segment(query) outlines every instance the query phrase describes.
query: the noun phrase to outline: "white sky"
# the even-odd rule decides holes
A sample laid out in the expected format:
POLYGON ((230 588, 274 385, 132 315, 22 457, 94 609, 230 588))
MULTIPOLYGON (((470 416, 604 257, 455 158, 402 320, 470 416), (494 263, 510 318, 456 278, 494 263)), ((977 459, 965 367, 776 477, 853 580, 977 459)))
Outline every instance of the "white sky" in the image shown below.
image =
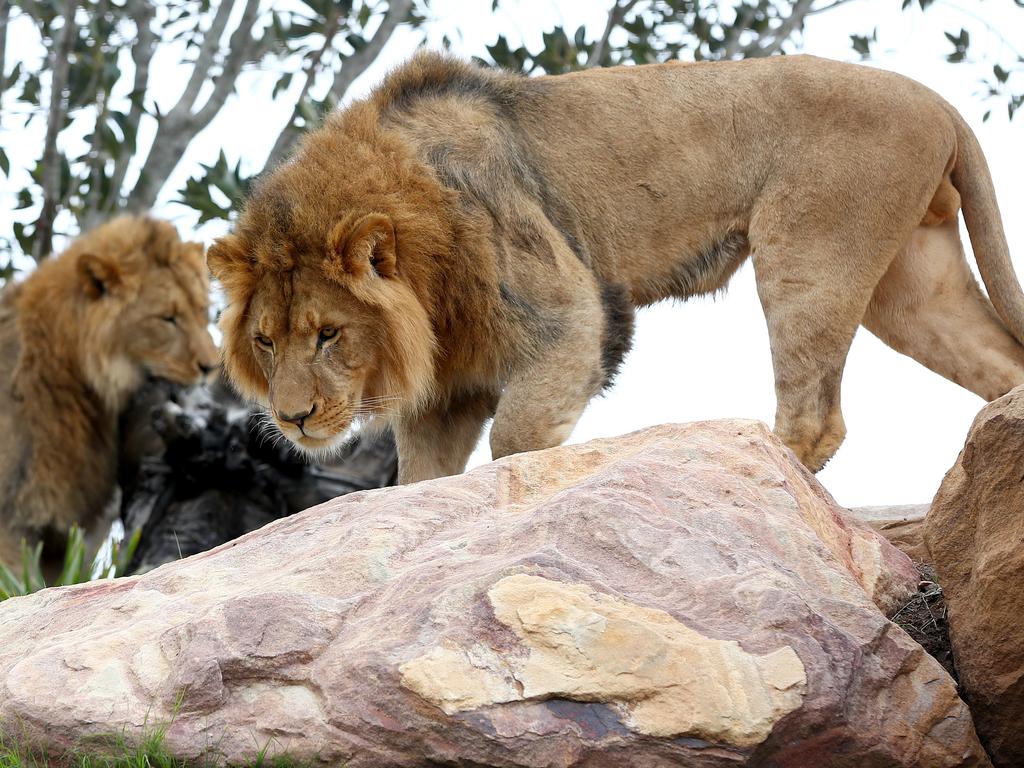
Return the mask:
MULTIPOLYGON (((640 312, 635 343, 614 388, 590 405, 569 442, 619 434, 657 423, 731 417, 756 418, 773 423, 774 389, 766 329, 749 264, 736 275, 725 298, 661 305, 640 312)), ((847 440, 819 479, 846 506, 928 502, 962 445, 968 427, 983 401, 890 349, 862 329, 852 346, 843 383, 843 408, 848 430, 847 440)), ((1021 150, 1024 133, 1024 115, 1009 124, 1002 102, 985 105, 978 96, 987 67, 945 64, 949 46, 941 33, 967 27, 976 51, 995 54, 1002 48, 988 25, 999 29, 1017 51, 1024 51, 1024 14, 1009 0, 937 0, 928 13, 899 11, 899 0, 855 0, 848 5, 808 19, 803 50, 819 55, 855 61, 848 36, 852 33, 869 34, 877 25, 879 38, 871 64, 900 72, 927 84, 960 109, 976 131, 989 158, 1018 274, 1024 273, 1024 164, 1021 150), (992 106, 993 117, 983 125, 981 115, 992 106)), ((220 149, 250 171, 258 169, 289 114, 294 99, 266 100, 276 72, 252 71, 240 78, 238 92, 192 147, 162 193, 154 214, 173 220, 185 236, 209 241, 227 230, 222 222, 195 229, 196 215, 171 201, 199 162, 212 162, 220 149)), ((584 23, 593 37, 602 29, 608 3, 589 0, 504 1, 498 13, 491 14, 491 0, 433 0, 429 42, 437 46, 446 31, 458 53, 478 54, 502 32, 514 47, 523 38, 535 50, 542 32, 559 23, 571 30, 584 23)), ((362 94, 413 48, 418 33, 399 29, 377 64, 356 83, 350 96, 362 94)), ((12 100, 7 98, 2 142, 15 164, 37 156, 41 144, 42 120, 29 131, 14 131, 7 116, 12 100)), ((171 57, 155 63, 153 92, 166 109, 183 87, 182 71, 171 57)), ((38 54, 30 31, 13 28, 8 37, 9 59, 38 54)), ((0 200, 7 208, 13 192, 25 183, 24 171, 17 171, 0 194, 0 200)), ((486 437, 470 464, 489 461, 486 437)), ((140 145, 152 140, 143 133, 140 145)))

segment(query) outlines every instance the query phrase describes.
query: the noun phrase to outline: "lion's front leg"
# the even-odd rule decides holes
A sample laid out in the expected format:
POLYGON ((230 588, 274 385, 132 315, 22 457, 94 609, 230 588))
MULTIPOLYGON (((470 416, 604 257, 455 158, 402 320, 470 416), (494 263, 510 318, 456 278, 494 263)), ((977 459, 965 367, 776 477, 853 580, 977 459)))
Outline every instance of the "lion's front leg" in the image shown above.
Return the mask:
POLYGON ((594 307, 588 305, 570 313, 562 325, 562 335, 533 361, 507 382, 499 402, 490 434, 490 443, 493 460, 517 453, 554 447, 566 440, 592 397, 599 393, 604 377, 601 362, 601 336, 603 325, 600 315, 594 316, 594 307))
POLYGON ((444 404, 405 418, 394 424, 394 429, 399 460, 398 483, 405 484, 457 474, 462 472, 480 436, 485 422, 494 412, 496 398, 488 393, 454 399, 444 404))

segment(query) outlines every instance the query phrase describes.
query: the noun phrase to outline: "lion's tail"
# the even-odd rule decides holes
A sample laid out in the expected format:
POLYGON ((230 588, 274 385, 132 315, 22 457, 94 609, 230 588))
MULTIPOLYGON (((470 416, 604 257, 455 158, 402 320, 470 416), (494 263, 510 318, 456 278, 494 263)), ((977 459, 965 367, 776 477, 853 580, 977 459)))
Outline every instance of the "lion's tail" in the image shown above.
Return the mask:
POLYGON ((963 214, 979 270, 991 300, 1004 325, 1019 342, 1024 344, 1024 294, 1014 271, 988 165, 976 136, 960 115, 953 111, 957 140, 957 155, 951 174, 953 185, 960 194, 963 214))

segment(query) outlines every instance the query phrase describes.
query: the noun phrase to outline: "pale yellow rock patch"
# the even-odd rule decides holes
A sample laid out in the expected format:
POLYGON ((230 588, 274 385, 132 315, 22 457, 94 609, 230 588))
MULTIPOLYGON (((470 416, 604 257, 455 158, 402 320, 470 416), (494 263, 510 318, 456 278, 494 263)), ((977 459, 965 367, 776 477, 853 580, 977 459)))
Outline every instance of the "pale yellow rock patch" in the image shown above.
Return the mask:
POLYGON ((521 698, 510 673, 500 674, 505 664, 499 655, 486 646, 476 645, 468 649, 453 645, 437 646, 426 654, 407 662, 400 667, 403 685, 440 707, 448 714, 492 704, 517 700, 521 698))
POLYGON ((403 685, 450 713, 521 699, 563 698, 618 706, 626 725, 641 733, 663 737, 690 736, 743 747, 762 743, 778 720, 800 706, 806 687, 805 667, 789 645, 762 656, 745 652, 736 641, 709 638, 681 623, 664 611, 647 608, 594 592, 588 585, 563 583, 521 573, 500 580, 487 592, 496 617, 518 636, 528 653, 500 653, 476 646, 473 652, 452 645, 440 646, 401 666, 403 685))

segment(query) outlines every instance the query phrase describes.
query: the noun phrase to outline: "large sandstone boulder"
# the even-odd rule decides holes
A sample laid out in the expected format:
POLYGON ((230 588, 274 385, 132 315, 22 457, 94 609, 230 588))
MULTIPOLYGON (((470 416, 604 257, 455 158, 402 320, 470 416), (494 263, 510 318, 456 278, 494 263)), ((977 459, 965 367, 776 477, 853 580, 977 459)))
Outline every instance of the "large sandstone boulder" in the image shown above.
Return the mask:
POLYGON ((909 560, 870 530, 848 517, 762 424, 728 421, 653 428, 625 437, 511 457, 459 477, 351 495, 274 523, 225 546, 131 579, 52 591, 0 604, 0 718, 52 750, 169 722, 166 746, 184 757, 205 753, 240 763, 262 746, 302 759, 369 768, 457 765, 530 766, 790 766, 794 767, 989 766, 949 675, 879 611, 904 601, 918 578, 909 560))
POLYGON ((950 638, 962 689, 970 703, 979 732, 997 765, 1015 768, 1024 764, 1024 481, 1024 386, 986 406, 977 416, 959 458, 942 483, 926 519, 925 538, 947 601, 950 638))

